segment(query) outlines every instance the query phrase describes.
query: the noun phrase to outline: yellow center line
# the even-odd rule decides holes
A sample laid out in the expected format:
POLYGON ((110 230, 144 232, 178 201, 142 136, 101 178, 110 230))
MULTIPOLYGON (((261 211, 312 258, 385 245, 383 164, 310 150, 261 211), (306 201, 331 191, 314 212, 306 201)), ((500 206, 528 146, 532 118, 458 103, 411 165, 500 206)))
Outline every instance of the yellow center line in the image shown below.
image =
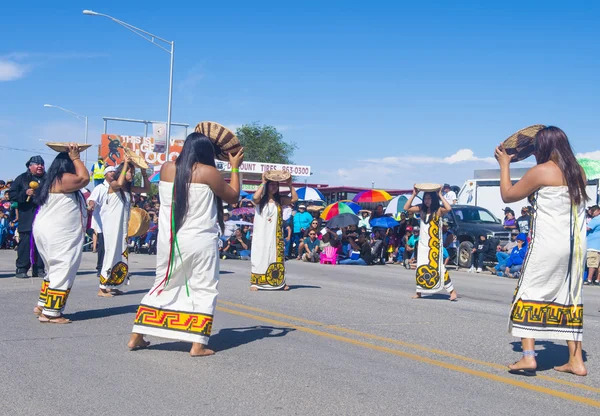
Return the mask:
MULTIPOLYGON (((264 314, 307 324, 367 338, 397 345, 451 358, 500 370, 507 370, 506 365, 497 364, 455 354, 445 351, 431 348, 417 344, 414 344, 390 338, 380 336, 324 323, 286 315, 279 313, 231 302, 219 300, 219 304, 222 304, 264 314)), ((600 394, 600 389, 585 385, 580 383, 572 382, 544 375, 536 375, 536 378, 543 380, 565 385, 579 389, 583 389, 600 394)))
POLYGON ((265 322, 274 325, 289 327, 300 331, 354 345, 374 350, 391 354, 436 366, 482 378, 495 381, 533 391, 595 407, 600 408, 600 401, 595 400, 548 388, 527 383, 509 378, 444 362, 386 347, 380 346, 325 332, 316 330, 302 326, 258 316, 235 310, 222 307, 216 307, 219 311, 256 320, 265 322))

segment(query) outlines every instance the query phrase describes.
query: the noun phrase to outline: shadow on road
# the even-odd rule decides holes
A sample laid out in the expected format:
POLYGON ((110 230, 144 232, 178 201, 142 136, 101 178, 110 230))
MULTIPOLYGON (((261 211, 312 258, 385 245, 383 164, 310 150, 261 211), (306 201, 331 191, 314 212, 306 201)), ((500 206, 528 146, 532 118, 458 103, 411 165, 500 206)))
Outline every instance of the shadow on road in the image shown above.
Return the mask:
MULTIPOLYGON (((218 352, 220 352, 237 347, 266 338, 281 337, 292 331, 296 330, 292 328, 281 328, 266 326, 252 326, 254 327, 230 328, 221 329, 218 333, 211 336, 209 342, 208 347, 218 352)), ((159 350, 189 352, 192 344, 184 342, 168 342, 149 346, 148 349, 159 350)))
MULTIPOLYGON (((552 369, 556 366, 564 365, 568 360, 569 356, 568 346, 565 344, 557 344, 551 341, 536 341, 536 351, 538 355, 536 359, 538 367, 537 371, 543 371, 552 369), (538 349, 541 345, 544 349, 538 349)), ((516 341, 511 343, 514 352, 522 352, 521 342, 516 341)), ((587 354, 585 350, 582 350, 582 358, 585 363, 587 360, 587 354)))
POLYGON ((3 278, 10 278, 15 276, 15 273, 0 273, 0 279, 3 278))
POLYGON ((321 289, 321 287, 320 286, 306 285, 289 285, 289 290, 300 289, 311 289, 309 288, 321 289))
POLYGON ((137 312, 138 304, 131 305, 112 307, 106 308, 81 311, 70 314, 66 314, 66 317, 74 321, 81 321, 108 317, 118 315, 133 313, 137 312))

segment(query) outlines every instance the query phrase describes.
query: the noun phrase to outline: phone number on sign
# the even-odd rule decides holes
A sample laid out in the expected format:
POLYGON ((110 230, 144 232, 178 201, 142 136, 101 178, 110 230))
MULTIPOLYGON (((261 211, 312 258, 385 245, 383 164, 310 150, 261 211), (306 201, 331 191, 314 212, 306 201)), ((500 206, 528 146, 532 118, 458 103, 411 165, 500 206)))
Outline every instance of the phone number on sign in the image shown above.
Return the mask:
POLYGON ((293 175, 309 175, 310 173, 310 169, 309 167, 297 166, 282 166, 281 169, 283 171, 288 172, 293 175))

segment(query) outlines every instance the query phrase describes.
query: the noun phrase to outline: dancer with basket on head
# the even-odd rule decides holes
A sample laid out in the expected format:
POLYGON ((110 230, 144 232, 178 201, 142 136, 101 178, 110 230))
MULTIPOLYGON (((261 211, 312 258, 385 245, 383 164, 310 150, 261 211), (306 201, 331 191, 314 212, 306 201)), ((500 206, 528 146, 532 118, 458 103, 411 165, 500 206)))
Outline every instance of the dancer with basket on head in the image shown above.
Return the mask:
POLYGON ((216 123, 211 123, 211 129, 197 130, 186 138, 181 153, 175 162, 167 162, 161 167, 159 188, 161 204, 158 232, 156 277, 153 287, 143 299, 136 314, 133 330, 128 345, 133 350, 150 345, 143 336, 148 335, 191 342, 190 356, 205 356, 215 354, 207 346, 211 332, 218 293, 219 269, 219 230, 223 228, 223 201, 232 204, 238 201, 240 189, 239 167, 243 161, 244 154, 237 138, 233 133, 216 123), (215 156, 222 160, 223 156, 218 138, 229 138, 228 143, 236 142, 237 146, 227 147, 234 153, 227 154, 231 167, 231 183, 227 184, 215 166, 215 156))
POLYGON ((128 258, 128 247, 127 242, 130 211, 132 200, 132 193, 148 193, 150 189, 150 183, 147 177, 147 171, 148 165, 138 156, 127 150, 124 155, 124 162, 117 167, 114 180, 110 182, 108 192, 101 211, 101 217, 105 248, 105 253, 99 278, 100 282, 98 296, 103 297, 111 297, 122 294, 119 289, 129 277, 128 258), (141 168, 142 187, 134 186, 133 182, 136 166, 141 168))
POLYGON ((39 316, 39 321, 45 323, 69 324, 71 321, 62 315, 81 261, 83 244, 87 219, 87 213, 83 196, 80 191, 90 182, 89 174, 84 164, 80 159, 80 149, 77 144, 69 143, 62 148, 42 180, 40 188, 34 199, 39 208, 33 223, 33 234, 40 256, 47 267, 47 274, 44 278, 37 305, 34 309, 34 313, 39 316))
POLYGON ((457 294, 443 261, 442 222, 443 216, 452 209, 449 203, 443 196, 439 185, 431 184, 415 184, 412 195, 405 204, 404 210, 410 213, 420 213, 420 237, 418 243, 416 278, 417 289, 413 298, 421 298, 422 294, 430 294, 439 292, 443 288, 449 293, 451 302, 457 300, 457 294), (413 200, 420 190, 425 191, 422 199, 423 203, 412 207, 413 200))
POLYGON ((292 185, 292 178, 289 172, 275 171, 263 172, 262 183, 253 195, 253 201, 256 206, 254 221, 253 246, 254 248, 251 253, 251 291, 266 290, 290 290, 285 280, 285 245, 283 233, 282 207, 289 204, 294 204, 298 199, 296 191, 292 185), (290 189, 291 197, 280 196, 280 182, 284 182, 290 189))
POLYGON ((586 230, 585 203, 588 199, 585 173, 577 161, 566 135, 560 128, 537 125, 520 130, 495 149, 495 156, 500 166, 501 174, 500 186, 502 199, 506 203, 515 202, 529 196, 534 212, 530 231, 531 239, 511 307, 509 329, 511 335, 522 338, 522 359, 508 366, 511 371, 526 372, 537 370, 535 339, 567 340, 569 356, 566 364, 553 368, 558 371, 583 376, 587 374, 582 356, 583 310, 582 288, 586 247, 586 230), (510 174, 510 163, 527 157, 534 154, 537 163, 513 186, 510 174))

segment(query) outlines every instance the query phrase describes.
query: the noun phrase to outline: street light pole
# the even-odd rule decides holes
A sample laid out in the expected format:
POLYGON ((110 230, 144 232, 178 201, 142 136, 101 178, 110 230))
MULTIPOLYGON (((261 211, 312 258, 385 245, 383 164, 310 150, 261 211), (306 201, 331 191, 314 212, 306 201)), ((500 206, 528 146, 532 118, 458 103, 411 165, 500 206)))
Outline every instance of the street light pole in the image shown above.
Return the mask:
MULTIPOLYGON (((49 108, 56 108, 60 110, 70 114, 74 116, 78 119, 83 119, 85 122, 85 144, 89 143, 88 142, 88 117, 86 116, 81 115, 69 110, 62 107, 49 104, 44 104, 44 107, 49 108)), ((84 162, 87 168, 87 148, 84 152, 84 162)))
POLYGON ((83 10, 83 15, 98 16, 105 17, 124 27, 151 43, 170 54, 170 76, 169 85, 168 108, 166 131, 166 140, 167 142, 165 152, 165 160, 168 161, 170 145, 172 98, 173 82, 174 56, 174 42, 166 40, 113 17, 108 15, 88 10, 83 10), (170 50, 157 42, 159 41, 170 46, 170 50))

